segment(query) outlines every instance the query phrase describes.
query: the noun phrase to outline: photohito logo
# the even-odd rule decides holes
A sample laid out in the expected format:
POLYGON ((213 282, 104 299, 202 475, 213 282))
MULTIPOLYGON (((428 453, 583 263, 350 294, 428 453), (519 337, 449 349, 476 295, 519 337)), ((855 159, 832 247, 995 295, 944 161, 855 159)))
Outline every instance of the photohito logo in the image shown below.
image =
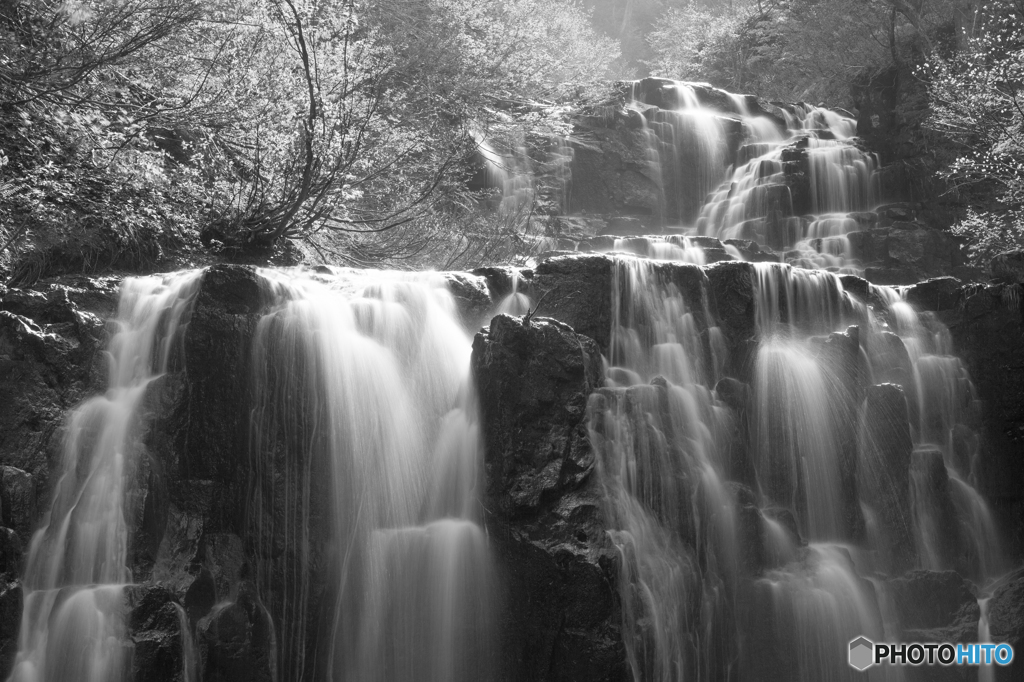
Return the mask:
POLYGON ((861 636, 849 642, 849 665, 859 671, 863 671, 872 666, 884 663, 892 665, 987 665, 994 664, 1004 666, 1012 662, 1014 655, 1013 647, 1006 643, 998 644, 981 643, 967 644, 937 643, 875 643, 865 637, 861 636))

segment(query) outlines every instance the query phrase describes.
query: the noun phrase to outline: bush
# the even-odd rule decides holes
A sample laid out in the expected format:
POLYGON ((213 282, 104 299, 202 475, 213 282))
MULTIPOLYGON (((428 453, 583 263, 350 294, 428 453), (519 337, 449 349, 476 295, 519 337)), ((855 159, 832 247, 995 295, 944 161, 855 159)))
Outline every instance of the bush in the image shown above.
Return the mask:
POLYGON ((993 256, 1005 251, 1024 248, 1024 213, 1016 213, 997 215, 989 213, 978 213, 969 209, 966 218, 954 225, 951 231, 963 240, 967 247, 967 256, 970 264, 979 267, 987 267, 993 256))

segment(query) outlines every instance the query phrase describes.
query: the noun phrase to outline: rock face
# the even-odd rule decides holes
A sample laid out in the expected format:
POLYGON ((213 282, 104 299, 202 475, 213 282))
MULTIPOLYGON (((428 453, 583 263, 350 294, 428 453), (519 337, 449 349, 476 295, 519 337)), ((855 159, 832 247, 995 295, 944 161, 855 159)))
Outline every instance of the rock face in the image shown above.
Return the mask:
POLYGON ((961 299, 953 309, 939 313, 941 319, 949 326, 954 346, 966 364, 981 402, 980 451, 985 453, 976 472, 979 478, 980 490, 995 508, 1006 528, 1014 531, 1012 551, 1018 556, 1024 547, 1024 455, 1024 366, 1019 357, 1024 344, 1024 322, 1012 285, 996 284, 982 287, 964 287, 961 299))
POLYGON ((624 112, 618 112, 611 118, 584 122, 590 134, 588 142, 576 145, 573 156, 572 183, 569 204, 570 212, 595 213, 613 216, 624 215, 633 217, 647 229, 659 227, 660 220, 657 214, 661 203, 661 190, 646 158, 643 124, 624 112))
POLYGON ((997 254, 990 263, 990 270, 991 274, 994 279, 1009 283, 1020 283, 1024 282, 1024 250, 1014 250, 997 254))
POLYGON ((988 616, 992 641, 1009 643, 1015 650, 1014 661, 1009 666, 996 668, 996 681, 1007 682, 1024 678, 1024 662, 1017 653, 1024 645, 1024 571, 1019 570, 1009 576, 994 593, 988 605, 988 616))
MULTIPOLYGON (((980 608, 972 586, 954 571, 942 572, 915 570, 888 582, 888 588, 901 629, 900 640, 906 642, 935 642, 972 643, 978 640, 980 608)), ((959 682, 975 678, 970 676, 976 672, 960 666, 923 665, 903 667, 907 682, 959 682)))
POLYGON ((0 288, 0 420, 0 677, 7 677, 14 662, 22 610, 23 593, 21 583, 24 554, 39 518, 40 504, 50 494, 49 471, 61 452, 61 428, 66 412, 95 389, 97 379, 103 376, 102 347, 106 336, 104 319, 113 315, 117 302, 117 278, 68 278, 59 283, 45 283, 33 290, 0 288))
POLYGON ((182 635, 189 637, 189 632, 182 633, 182 623, 188 623, 179 616, 180 607, 174 594, 165 588, 154 585, 133 585, 128 588, 126 598, 129 611, 128 626, 129 637, 132 645, 131 668, 132 679, 156 682, 175 682, 186 679, 186 666, 196 664, 182 655, 183 645, 182 635))
POLYGON ((900 577, 889 581, 888 585, 899 620, 904 641, 967 642, 977 641, 980 610, 973 586, 953 570, 941 572, 921 570, 912 570, 900 577))
POLYGON ((577 256, 561 256, 545 260, 535 270, 531 285, 537 304, 537 313, 558 319, 597 343, 601 352, 607 352, 610 343, 611 317, 611 294, 615 263, 611 257, 600 255, 581 255, 577 256))
POLYGON ((487 522, 506 589, 503 630, 509 634, 502 657, 508 680, 625 680, 627 676, 616 592, 615 553, 606 535, 600 508, 600 491, 593 474, 595 463, 587 435, 586 400, 600 382, 600 357, 596 343, 558 321, 536 318, 528 322, 500 314, 474 340, 472 370, 480 393, 487 468, 487 522))
POLYGON ((865 277, 873 283, 890 285, 909 284, 934 276, 951 273, 973 279, 975 275, 970 269, 966 269, 959 245, 947 232, 929 227, 921 222, 893 222, 889 227, 881 225, 848 234, 852 257, 856 259, 866 268, 865 277))
POLYGON ((200 622, 198 627, 199 647, 204 663, 202 679, 211 682, 271 682, 276 679, 274 655, 274 630, 270 614, 263 608, 251 584, 245 583, 236 601, 219 607, 207 618, 200 622))

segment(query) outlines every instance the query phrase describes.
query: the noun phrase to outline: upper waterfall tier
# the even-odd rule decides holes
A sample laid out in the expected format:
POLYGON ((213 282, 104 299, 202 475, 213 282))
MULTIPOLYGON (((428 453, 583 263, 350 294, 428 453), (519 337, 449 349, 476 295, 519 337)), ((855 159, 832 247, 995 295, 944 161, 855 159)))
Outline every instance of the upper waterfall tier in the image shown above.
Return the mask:
POLYGON ((504 159, 491 175, 501 179, 502 207, 522 206, 524 182, 529 178, 530 198, 545 199, 546 212, 556 209, 560 215, 544 217, 545 236, 536 238, 535 254, 556 251, 624 251, 650 257, 704 264, 722 260, 771 261, 862 276, 877 284, 908 284, 941 274, 976 280, 981 273, 967 266, 958 243, 935 222, 928 206, 911 202, 912 193, 896 166, 885 166, 857 135, 858 123, 851 112, 803 103, 768 102, 751 95, 738 95, 701 83, 650 78, 620 83, 617 96, 601 109, 577 116, 572 136, 535 145, 534 164, 523 163, 524 149, 502 155, 488 147, 484 160, 504 159))
MULTIPOLYGON (((637 113, 646 144, 648 162, 663 197, 659 213, 665 224, 692 227, 697 234, 750 240, 777 248, 793 247, 808 239, 831 239, 856 230, 859 223, 848 214, 873 210, 878 201, 875 155, 861 148, 856 138, 856 123, 847 113, 805 104, 768 104, 748 96, 729 94, 702 84, 646 79, 632 84, 626 108, 637 113)), ((837 251, 825 246, 825 253, 837 251)))

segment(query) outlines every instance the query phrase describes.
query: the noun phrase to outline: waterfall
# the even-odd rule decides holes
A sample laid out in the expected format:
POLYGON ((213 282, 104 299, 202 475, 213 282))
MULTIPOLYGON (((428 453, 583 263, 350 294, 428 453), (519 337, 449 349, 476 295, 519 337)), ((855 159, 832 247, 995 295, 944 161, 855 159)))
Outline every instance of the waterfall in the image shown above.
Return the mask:
POLYGON ((469 375, 470 338, 458 320, 454 301, 440 276, 348 271, 328 274, 262 270, 272 308, 258 323, 253 352, 255 396, 252 506, 249 514, 258 545, 260 594, 278 596, 267 606, 280 621, 281 679, 419 680, 466 682, 491 679, 493 659, 494 578, 479 508, 481 446, 476 401, 469 375), (314 574, 325 576, 327 593, 315 594, 314 574), (325 499, 330 518, 317 517, 325 499))
POLYGON ((856 215, 866 219, 879 203, 878 157, 862 149, 856 137, 856 122, 847 114, 801 103, 790 105, 754 105, 751 97, 723 92, 705 84, 659 81, 657 94, 646 91, 643 80, 633 84, 626 106, 630 121, 638 124, 650 180, 656 186, 659 194, 656 216, 668 230, 726 240, 748 240, 787 252, 787 259, 808 267, 855 270, 848 234, 860 230, 856 215))
POLYGON ((807 257, 817 265, 839 264, 839 260, 829 261, 828 256, 844 256, 848 251, 845 235, 858 229, 857 222, 849 217, 849 213, 874 210, 877 202, 877 158, 854 145, 855 122, 828 110, 801 106, 796 109, 796 116, 789 116, 787 137, 783 139, 763 130, 763 124, 754 127, 745 122, 746 140, 731 175, 708 197, 696 222, 696 232, 725 239, 732 238, 750 239, 776 248, 792 248, 813 253, 807 257), (800 214, 786 176, 801 173, 801 167, 808 176, 807 218, 800 214))
MULTIPOLYGON (((723 376, 727 353, 708 298, 707 269, 678 262, 668 269, 652 258, 615 257, 611 338, 605 386, 590 399, 591 441, 598 455, 610 537, 619 554, 623 633, 632 678, 638 681, 736 679, 759 680, 766 665, 776 671, 770 678, 807 681, 863 679, 846 662, 847 643, 859 635, 886 642, 896 636, 893 607, 881 576, 896 577, 908 568, 951 569, 983 583, 1006 569, 990 510, 971 482, 977 451, 975 394, 963 363, 952 354, 949 332, 935 316, 916 312, 895 288, 871 287, 875 310, 850 295, 836 273, 757 263, 750 271, 758 339, 747 384, 723 376)), ((900 670, 882 667, 865 673, 869 679, 900 680, 900 670)))
POLYGON ((173 356, 175 341, 187 321, 188 310, 202 272, 191 271, 160 277, 127 278, 122 285, 114 330, 108 346, 109 368, 107 391, 85 401, 68 415, 52 504, 30 544, 26 563, 24 606, 15 665, 10 678, 13 682, 65 682, 69 680, 100 682, 121 679, 128 661, 125 640, 123 587, 132 581, 127 561, 129 531, 126 521, 126 492, 133 482, 141 446, 140 412, 150 385, 167 370, 173 356))

